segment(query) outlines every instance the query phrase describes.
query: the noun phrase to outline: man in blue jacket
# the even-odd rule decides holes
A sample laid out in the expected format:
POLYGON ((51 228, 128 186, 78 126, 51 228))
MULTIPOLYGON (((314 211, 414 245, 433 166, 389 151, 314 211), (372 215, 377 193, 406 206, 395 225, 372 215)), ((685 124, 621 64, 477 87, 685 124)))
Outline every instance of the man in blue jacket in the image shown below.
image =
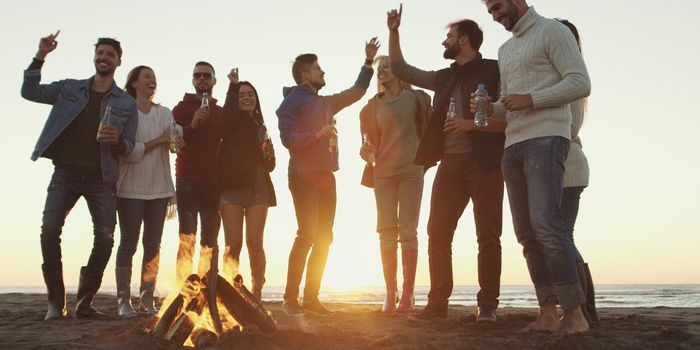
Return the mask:
POLYGON ((24 98, 31 101, 53 105, 31 158, 35 160, 41 157, 52 159, 55 169, 48 190, 41 227, 42 269, 48 293, 48 311, 44 320, 61 319, 67 317, 65 294, 62 272, 60 237, 66 217, 81 196, 85 198, 93 221, 94 238, 92 250, 87 265, 81 268, 75 314, 76 318, 98 318, 106 316, 92 307, 93 297, 100 287, 104 270, 109 260, 114 242, 113 235, 116 223, 116 183, 118 176, 118 157, 127 155, 133 150, 135 133, 137 126, 137 108, 134 99, 114 83, 114 72, 121 63, 122 48, 118 40, 101 37, 95 45, 94 61, 96 75, 84 80, 68 79, 40 85, 42 67, 46 56, 56 48, 58 33, 41 38, 38 51, 25 73, 21 93, 24 98))
POLYGON ((329 247, 333 238, 332 231, 336 205, 336 184, 333 172, 339 169, 338 162, 337 131, 334 124, 334 115, 344 108, 359 100, 365 94, 373 74, 372 63, 379 46, 375 37, 365 45, 366 59, 354 86, 335 95, 321 96, 317 92, 325 85, 324 72, 319 65, 315 54, 302 54, 296 58, 292 68, 293 76, 297 86, 283 89, 285 97, 277 111, 280 133, 283 144, 290 152, 289 173, 289 187, 293 198, 298 224, 297 234, 289 257, 287 281, 283 305, 285 312, 291 315, 298 315, 307 310, 322 314, 333 313, 319 302, 318 294, 327 259, 329 247), (298 301, 299 287, 310 250, 303 299, 303 309, 298 301))

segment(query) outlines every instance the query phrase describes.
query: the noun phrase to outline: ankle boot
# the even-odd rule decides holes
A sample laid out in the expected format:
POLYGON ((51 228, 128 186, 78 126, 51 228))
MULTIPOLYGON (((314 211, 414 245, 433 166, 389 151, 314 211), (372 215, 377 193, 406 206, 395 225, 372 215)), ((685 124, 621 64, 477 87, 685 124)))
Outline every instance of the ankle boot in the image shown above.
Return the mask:
POLYGON ((48 310, 45 317, 45 320, 54 320, 63 319, 67 318, 66 300, 65 290, 62 273, 62 268, 60 267, 54 270, 46 270, 42 265, 42 270, 45 283, 47 287, 48 301, 48 310))
POLYGON ((147 313, 149 315, 155 315, 159 310, 155 306, 154 294, 159 267, 159 260, 157 256, 150 262, 143 265, 142 269, 140 285, 140 290, 139 311, 147 313))
MULTIPOLYGON (((587 285, 588 283, 584 268, 583 262, 577 261, 576 265, 579 282, 582 290, 587 300, 587 285)), ((586 305, 584 302, 581 306, 582 312, 587 321, 591 322, 590 316, 587 312, 586 305)))
POLYGON ((95 295, 99 289, 101 284, 102 276, 98 278, 86 275, 87 271, 86 267, 81 267, 81 270, 77 295, 77 299, 75 315, 76 318, 108 318, 108 316, 94 308, 92 304, 95 295))
POLYGON ((178 288, 182 286, 187 278, 192 274, 193 268, 193 257, 195 249, 195 242, 196 238, 194 234, 189 234, 179 233, 179 245, 177 254, 176 269, 176 281, 178 288))
POLYGON ((386 288, 386 295, 382 310, 383 313, 392 313, 396 310, 397 294, 397 248, 391 248, 389 249, 381 249, 381 257, 386 288))
POLYGON ((597 311, 595 303, 595 292, 594 285, 588 264, 584 262, 583 267, 587 281, 587 287, 585 291, 586 297, 586 302, 585 309, 591 321, 595 322, 599 322, 599 317, 597 311))
POLYGON ((414 290, 417 265, 417 249, 402 249, 403 284, 402 296, 396 312, 405 313, 411 312, 415 303, 414 290))
POLYGON ((117 287, 118 316, 128 318, 136 317, 137 313, 132 306, 130 297, 131 283, 131 273, 132 275, 131 267, 116 267, 115 271, 117 287))

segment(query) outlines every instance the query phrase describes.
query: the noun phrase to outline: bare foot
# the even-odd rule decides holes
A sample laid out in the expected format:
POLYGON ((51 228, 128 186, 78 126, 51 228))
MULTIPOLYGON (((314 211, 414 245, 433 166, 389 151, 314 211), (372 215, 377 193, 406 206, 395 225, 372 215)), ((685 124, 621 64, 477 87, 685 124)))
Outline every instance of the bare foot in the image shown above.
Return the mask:
POLYGON ((561 321, 561 325, 557 332, 559 334, 565 335, 570 334, 581 333, 585 332, 589 330, 589 325, 582 312, 580 307, 569 311, 565 311, 561 321))
POLYGON ((539 313, 537 319, 533 322, 519 331, 520 332, 541 331, 545 331, 552 332, 560 330, 561 326, 561 321, 560 321, 557 313, 556 304, 552 304, 550 305, 545 305, 540 307, 539 313))

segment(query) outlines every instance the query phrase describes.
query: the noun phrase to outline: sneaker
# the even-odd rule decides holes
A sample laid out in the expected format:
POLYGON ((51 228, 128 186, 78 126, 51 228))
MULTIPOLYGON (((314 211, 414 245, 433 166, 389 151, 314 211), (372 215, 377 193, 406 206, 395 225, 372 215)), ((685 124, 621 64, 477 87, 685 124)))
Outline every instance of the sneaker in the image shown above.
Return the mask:
POLYGON ((284 300, 283 303, 283 308, 284 312, 288 315, 295 316, 304 314, 304 310, 296 299, 291 299, 293 300, 284 300))
POLYGON ((410 321, 416 321, 420 322, 424 321, 428 321, 440 318, 447 318, 447 303, 443 306, 437 306, 429 303, 420 313, 410 315, 408 319, 410 321))
POLYGON ((496 323, 497 321, 497 317, 494 308, 478 307, 477 310, 476 319, 476 323, 496 323))
POLYGON ((318 314, 325 315, 330 315, 335 313, 335 311, 330 310, 321 304, 319 300, 318 299, 308 300, 305 299, 303 305, 304 310, 310 311, 318 314))

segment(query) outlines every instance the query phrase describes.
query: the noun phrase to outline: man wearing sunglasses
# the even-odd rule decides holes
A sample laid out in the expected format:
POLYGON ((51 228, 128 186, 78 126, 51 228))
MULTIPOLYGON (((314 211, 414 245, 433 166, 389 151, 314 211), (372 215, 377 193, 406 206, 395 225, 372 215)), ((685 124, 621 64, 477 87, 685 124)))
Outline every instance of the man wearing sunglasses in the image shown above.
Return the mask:
MULTIPOLYGON (((201 247, 212 248, 216 246, 220 224, 220 217, 218 212, 219 194, 216 171, 219 145, 221 137, 219 132, 222 109, 211 96, 216 81, 214 67, 208 62, 200 61, 195 64, 192 76, 192 82, 196 93, 186 93, 181 101, 172 110, 177 123, 183 127, 184 138, 186 146, 181 149, 176 158, 176 185, 179 225, 179 247, 177 255, 176 275, 179 286, 192 272, 197 226, 197 216, 199 215, 201 223, 201 234, 200 241, 201 247), (208 94, 208 107, 203 106, 203 94, 208 94)), ((209 261, 204 262, 200 259, 199 273, 208 271, 209 261)))

